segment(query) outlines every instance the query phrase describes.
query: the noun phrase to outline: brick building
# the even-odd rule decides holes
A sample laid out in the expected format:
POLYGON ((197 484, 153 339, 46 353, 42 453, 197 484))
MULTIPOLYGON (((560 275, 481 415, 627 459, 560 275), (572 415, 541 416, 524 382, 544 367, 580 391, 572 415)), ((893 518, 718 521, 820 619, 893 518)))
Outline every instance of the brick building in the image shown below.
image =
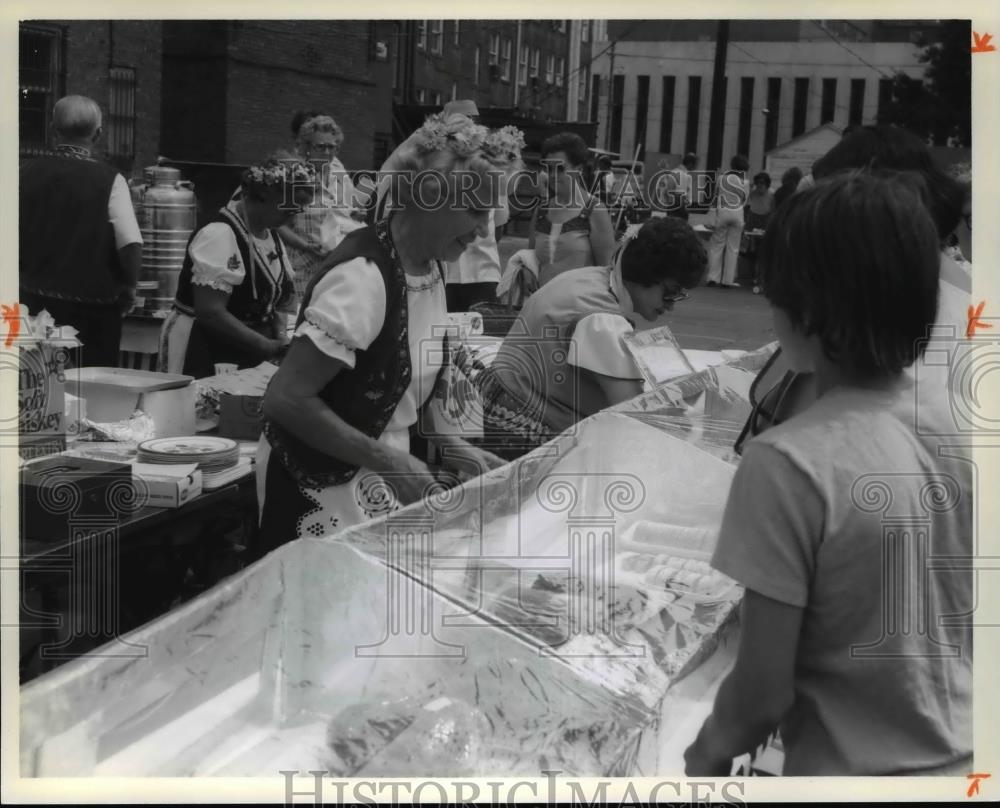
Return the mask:
POLYGON ((82 94, 92 98, 102 107, 104 136, 97 147, 127 175, 155 162, 160 146, 161 22, 153 20, 47 20, 21 22, 19 33, 19 148, 21 155, 38 153, 51 146, 50 135, 51 113, 55 100, 66 94, 82 94))
POLYGON ((571 42, 581 34, 575 20, 409 20, 398 22, 398 48, 393 97, 397 104, 419 104, 437 107, 454 98, 471 98, 482 108, 506 108, 520 116, 545 121, 580 120, 575 86, 570 110, 570 80, 578 81, 577 65, 571 62, 571 42))
POLYGON ((277 148, 291 146, 290 120, 297 109, 315 108, 329 111, 346 133, 340 159, 351 169, 374 168, 388 152, 391 127, 391 39, 382 22, 299 20, 238 20, 234 21, 164 21, 163 26, 163 153, 173 160, 244 164, 262 157, 277 148))

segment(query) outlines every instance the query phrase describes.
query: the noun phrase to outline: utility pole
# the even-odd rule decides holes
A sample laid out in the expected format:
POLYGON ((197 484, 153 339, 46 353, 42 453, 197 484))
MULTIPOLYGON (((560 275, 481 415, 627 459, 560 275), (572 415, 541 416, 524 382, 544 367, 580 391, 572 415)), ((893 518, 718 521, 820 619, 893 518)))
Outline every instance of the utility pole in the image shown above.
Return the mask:
POLYGON ((615 42, 613 39, 610 46, 610 51, 608 87, 608 98, 606 124, 605 139, 605 149, 610 151, 611 139, 611 132, 613 109, 614 83, 615 53, 615 42))
POLYGON ((710 106, 709 134, 705 168, 710 171, 715 171, 721 168, 724 125, 725 125, 725 78, 729 29, 729 20, 719 20, 717 28, 716 45, 710 106))

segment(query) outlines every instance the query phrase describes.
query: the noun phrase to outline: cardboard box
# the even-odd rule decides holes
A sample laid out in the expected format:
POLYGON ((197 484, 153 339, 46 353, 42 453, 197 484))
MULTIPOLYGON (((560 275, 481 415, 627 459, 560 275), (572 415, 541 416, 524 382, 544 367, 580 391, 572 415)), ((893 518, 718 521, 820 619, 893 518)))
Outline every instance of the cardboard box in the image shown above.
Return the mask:
POLYGON ((18 418, 19 452, 22 459, 36 458, 56 453, 65 448, 66 426, 64 414, 64 398, 67 363, 73 354, 66 344, 58 342, 25 343, 19 347, 18 400, 18 418))
POLYGON ((145 504, 152 507, 171 508, 178 508, 202 494, 202 472, 198 470, 197 463, 178 465, 168 465, 135 463, 132 467, 137 489, 145 488, 146 496, 145 504))
POLYGON ((139 504, 133 495, 132 470, 128 464, 64 455, 56 455, 27 463, 20 469, 21 521, 21 536, 32 539, 57 541, 69 538, 73 522, 83 521, 92 526, 103 524, 113 528, 139 504))
POLYGON ((221 437, 239 440, 257 440, 262 433, 261 408, 263 395, 237 395, 226 393, 220 393, 220 414, 218 430, 217 434, 221 437))

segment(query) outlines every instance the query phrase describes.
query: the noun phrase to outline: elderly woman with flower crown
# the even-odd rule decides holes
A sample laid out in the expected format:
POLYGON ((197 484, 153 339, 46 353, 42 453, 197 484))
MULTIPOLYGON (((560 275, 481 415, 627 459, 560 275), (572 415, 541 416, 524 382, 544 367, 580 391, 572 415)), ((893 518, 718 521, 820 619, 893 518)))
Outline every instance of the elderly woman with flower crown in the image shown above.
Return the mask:
POLYGON ((230 363, 244 369, 280 355, 286 346, 286 315, 294 310, 294 291, 291 267, 277 230, 313 200, 316 173, 308 163, 274 157, 243 172, 240 189, 211 222, 196 231, 187 247, 173 308, 161 331, 159 369, 201 377, 213 375, 216 363, 230 363))
POLYGON ((425 406, 440 380, 448 356, 443 327, 447 322, 443 262, 456 260, 471 241, 487 232, 490 210, 497 207, 508 176, 520 167, 521 133, 511 127, 493 132, 462 115, 442 116, 433 115, 391 155, 384 166, 374 225, 350 232, 315 275, 305 293, 291 346, 263 399, 264 427, 257 462, 263 548, 270 549, 302 535, 321 536, 388 512, 422 497, 438 482, 428 465, 410 453, 410 430, 415 424, 439 447, 445 467, 473 474, 502 464, 501 460, 452 435, 434 434, 425 406))

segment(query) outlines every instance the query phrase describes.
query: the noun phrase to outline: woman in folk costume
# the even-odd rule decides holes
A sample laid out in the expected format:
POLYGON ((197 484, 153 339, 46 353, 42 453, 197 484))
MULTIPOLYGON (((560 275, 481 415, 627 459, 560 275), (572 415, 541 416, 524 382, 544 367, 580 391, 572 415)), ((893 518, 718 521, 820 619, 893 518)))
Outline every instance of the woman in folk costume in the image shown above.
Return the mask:
POLYGON ((264 428, 257 459, 262 537, 270 549, 299 536, 319 536, 386 513, 421 498, 439 483, 427 465, 410 453, 410 428, 416 424, 441 450, 445 465, 474 475, 503 462, 451 434, 435 434, 425 408, 448 358, 443 327, 447 320, 442 262, 456 259, 473 239, 486 233, 490 210, 498 206, 505 176, 519 168, 523 138, 515 128, 490 131, 464 116, 434 115, 396 149, 382 170, 393 169, 381 192, 375 225, 351 232, 323 264, 305 292, 292 345, 263 398, 264 428))

